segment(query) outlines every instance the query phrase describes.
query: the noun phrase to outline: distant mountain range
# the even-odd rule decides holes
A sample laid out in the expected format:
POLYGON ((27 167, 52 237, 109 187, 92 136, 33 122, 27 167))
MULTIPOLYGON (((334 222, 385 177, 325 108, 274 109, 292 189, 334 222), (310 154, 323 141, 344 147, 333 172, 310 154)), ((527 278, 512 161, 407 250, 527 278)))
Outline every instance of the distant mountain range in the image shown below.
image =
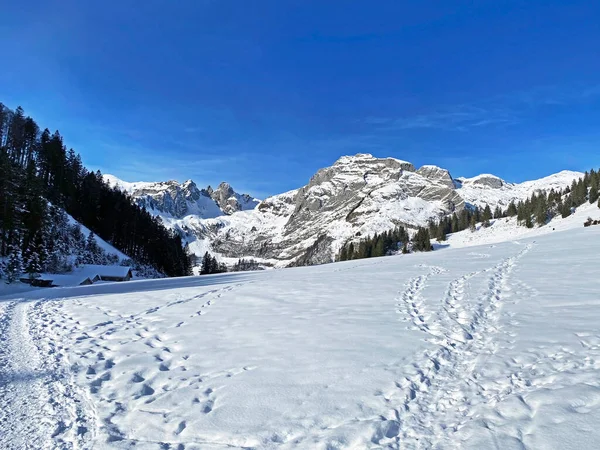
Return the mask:
POLYGON ((173 218, 182 218, 189 215, 193 215, 203 218, 212 218, 237 212, 252 209, 257 206, 260 201, 246 194, 237 194, 228 183, 223 182, 215 189, 209 186, 200 190, 191 179, 181 184, 176 181, 156 182, 135 182, 131 183, 123 181, 112 175, 104 175, 104 179, 112 185, 131 195, 137 203, 159 216, 167 215, 173 218))
POLYGON ((237 194, 228 183, 221 183, 217 189, 199 189, 191 179, 180 185, 177 181, 128 183, 106 174, 105 180, 129 193, 137 202, 162 219, 167 226, 180 230, 189 242, 191 250, 200 256, 207 250, 229 263, 243 257, 251 257, 266 264, 278 267, 315 264, 330 262, 346 241, 388 230, 400 224, 413 229, 469 206, 506 208, 510 202, 524 199, 539 190, 562 189, 584 175, 580 172, 564 171, 538 180, 515 184, 488 173, 471 178, 453 178, 447 170, 430 164, 416 169, 411 163, 393 158, 377 158, 369 154, 342 157, 330 167, 320 169, 303 187, 259 201, 246 194, 237 194))

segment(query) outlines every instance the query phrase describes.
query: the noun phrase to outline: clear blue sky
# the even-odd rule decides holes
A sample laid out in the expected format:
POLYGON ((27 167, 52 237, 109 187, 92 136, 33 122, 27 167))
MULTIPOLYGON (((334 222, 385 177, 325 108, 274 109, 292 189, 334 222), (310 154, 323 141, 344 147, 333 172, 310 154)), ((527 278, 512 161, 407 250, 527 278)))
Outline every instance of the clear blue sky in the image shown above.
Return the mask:
POLYGON ((270 1, 187 0, 27 1, 0 0, 0 40, 3 44, 0 62, 0 100, 12 108, 21 105, 44 127, 61 130, 67 145, 80 152, 87 165, 130 181, 192 178, 201 185, 228 180, 235 188, 261 197, 302 186, 318 168, 332 164, 340 155, 366 152, 409 160, 416 165, 435 164, 448 168, 454 176, 469 176, 488 171, 514 182, 539 177, 564 169, 583 170, 600 165, 600 2, 594 1, 341 1, 274 0, 270 1))

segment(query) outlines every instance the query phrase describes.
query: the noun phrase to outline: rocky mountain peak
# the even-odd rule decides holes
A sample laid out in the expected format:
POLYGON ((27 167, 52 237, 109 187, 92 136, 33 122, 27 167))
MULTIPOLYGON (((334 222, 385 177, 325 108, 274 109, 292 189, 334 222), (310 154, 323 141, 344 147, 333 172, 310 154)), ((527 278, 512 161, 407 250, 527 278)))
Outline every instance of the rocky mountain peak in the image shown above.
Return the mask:
POLYGON ((450 174, 448 170, 432 165, 424 165, 418 169, 416 173, 433 182, 447 186, 449 188, 454 188, 454 181, 450 174))
POLYGON ((205 189, 199 189, 195 182, 190 179, 180 184, 176 179, 163 182, 139 182, 131 183, 125 182, 111 175, 105 175, 105 180, 111 184, 132 195, 138 204, 150 210, 154 210, 161 214, 169 215, 178 219, 188 215, 196 215, 202 218, 212 218, 255 207, 260 202, 246 194, 239 194, 235 192, 229 183, 221 182, 215 191, 209 186, 205 189))
POLYGON ((482 174, 472 178, 464 178, 460 179, 461 183, 464 185, 480 186, 495 189, 499 189, 507 184, 504 180, 494 175, 490 174, 482 174))

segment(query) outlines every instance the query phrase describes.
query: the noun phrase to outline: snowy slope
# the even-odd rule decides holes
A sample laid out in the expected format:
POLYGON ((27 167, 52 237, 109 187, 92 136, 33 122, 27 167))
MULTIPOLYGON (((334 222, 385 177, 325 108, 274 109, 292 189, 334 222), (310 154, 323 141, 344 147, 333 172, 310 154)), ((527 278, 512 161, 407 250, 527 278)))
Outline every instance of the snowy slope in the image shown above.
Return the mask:
MULTIPOLYGON (((99 247, 107 253, 117 255, 120 260, 130 259, 129 257, 98 236, 99 235, 94 235, 94 239, 99 247)), ((71 215, 67 214, 66 213, 69 224, 74 225, 74 224, 79 225, 83 235, 87 239, 91 231, 73 218, 71 215)))
POLYGON ((1 448, 22 448, 29 444, 38 448, 209 449, 364 449, 387 448, 418 449, 583 449, 600 447, 600 307, 597 267, 600 260, 600 227, 575 227, 575 218, 565 230, 497 244, 277 271, 170 279, 59 289, 0 299, 0 398, 1 448))

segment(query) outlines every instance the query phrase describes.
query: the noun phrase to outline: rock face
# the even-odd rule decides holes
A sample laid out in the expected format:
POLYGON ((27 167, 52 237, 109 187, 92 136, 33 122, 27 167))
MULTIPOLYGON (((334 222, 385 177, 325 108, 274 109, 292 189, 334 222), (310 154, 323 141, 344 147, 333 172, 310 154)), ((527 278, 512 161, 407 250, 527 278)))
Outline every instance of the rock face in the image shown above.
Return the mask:
POLYGON ((463 179, 462 182, 463 185, 477 185, 486 187, 494 189, 499 189, 503 187, 506 183, 505 181, 498 177, 490 174, 483 174, 476 177, 469 179, 463 179))
POLYGON ((235 212, 254 208, 260 202, 246 194, 237 194, 228 183, 221 183, 215 191, 209 186, 205 189, 199 189, 192 180, 188 180, 181 184, 176 181, 158 182, 152 183, 147 182, 127 183, 111 175, 104 175, 105 180, 130 194, 140 206, 142 206, 158 215, 179 219, 190 215, 194 215, 203 218, 210 218, 231 214, 235 212))
POLYGON ((206 191, 208 194, 225 214, 232 214, 235 212, 254 208, 259 202, 247 194, 237 194, 233 189, 229 183, 221 182, 216 190, 213 190, 209 185, 206 191))
POLYGON ((139 186, 144 183, 126 184, 138 202, 152 200, 153 209, 160 215, 168 214, 180 220, 165 220, 166 224, 182 231, 190 244, 191 250, 200 255, 209 250, 226 262, 233 262, 239 258, 252 258, 277 267, 318 264, 332 261, 341 246, 348 241, 389 230, 398 225, 413 229, 465 207, 490 205, 493 209, 497 204, 504 207, 512 200, 529 197, 533 191, 550 186, 556 188, 569 185, 573 179, 582 175, 577 172, 565 172, 533 182, 512 184, 492 175, 453 179, 448 171, 439 167, 427 165, 416 170, 411 163, 392 158, 376 158, 368 154, 342 157, 329 167, 321 169, 301 188, 270 197, 259 203, 249 196, 236 194, 228 183, 222 183, 215 189, 199 190, 191 180, 179 186, 176 182, 154 183, 149 186, 139 186))
POLYGON ((380 159, 367 154, 341 157, 330 167, 319 170, 303 188, 268 198, 259 204, 255 210, 233 214, 229 217, 205 221, 192 228, 195 235, 209 242, 213 251, 225 257, 237 258, 250 256, 267 260, 275 265, 302 265, 329 262, 346 240, 359 236, 385 231, 401 224, 413 228, 425 224, 430 220, 464 207, 464 201, 456 191, 452 178, 446 170, 430 166, 416 170, 411 163, 391 158, 380 159))

